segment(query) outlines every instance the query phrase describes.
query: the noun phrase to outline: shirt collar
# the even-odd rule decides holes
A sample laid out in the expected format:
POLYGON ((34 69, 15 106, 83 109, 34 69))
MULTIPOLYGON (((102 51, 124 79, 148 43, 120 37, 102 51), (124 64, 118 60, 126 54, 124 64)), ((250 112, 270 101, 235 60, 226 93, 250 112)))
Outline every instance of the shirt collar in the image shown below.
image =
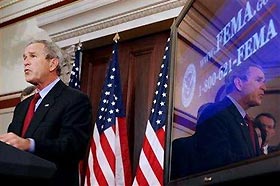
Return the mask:
POLYGON ((235 99, 228 95, 227 96, 232 102, 236 107, 237 108, 239 112, 242 116, 244 118, 246 114, 246 112, 235 99))
POLYGON ((264 154, 268 154, 268 144, 267 144, 263 146, 263 150, 264 154))
POLYGON ((47 95, 47 94, 55 85, 60 79, 58 78, 52 82, 47 86, 39 92, 40 95, 42 99, 47 95))

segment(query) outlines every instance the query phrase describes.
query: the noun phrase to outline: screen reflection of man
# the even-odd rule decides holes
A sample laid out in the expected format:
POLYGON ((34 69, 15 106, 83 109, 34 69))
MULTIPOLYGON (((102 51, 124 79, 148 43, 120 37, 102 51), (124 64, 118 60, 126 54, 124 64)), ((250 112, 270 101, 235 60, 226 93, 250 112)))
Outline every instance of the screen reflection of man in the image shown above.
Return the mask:
POLYGON ((221 101, 211 104, 202 111, 197 124, 196 133, 198 160, 198 169, 201 171, 207 170, 250 158, 255 157, 261 154, 256 134, 254 130, 252 130, 252 138, 250 135, 248 121, 247 124, 244 118, 249 108, 261 105, 262 100, 266 89, 264 72, 260 66, 254 63, 248 62, 243 62, 242 64, 232 70, 230 74, 227 75, 225 79, 226 97, 221 101))
POLYGON ((274 116, 272 114, 268 113, 259 113, 255 118, 254 122, 258 124, 260 124, 264 127, 266 134, 266 139, 262 147, 263 149, 263 153, 266 154, 279 150, 279 145, 277 146, 272 146, 268 143, 270 143, 272 138, 275 136, 276 132, 276 120, 274 116))

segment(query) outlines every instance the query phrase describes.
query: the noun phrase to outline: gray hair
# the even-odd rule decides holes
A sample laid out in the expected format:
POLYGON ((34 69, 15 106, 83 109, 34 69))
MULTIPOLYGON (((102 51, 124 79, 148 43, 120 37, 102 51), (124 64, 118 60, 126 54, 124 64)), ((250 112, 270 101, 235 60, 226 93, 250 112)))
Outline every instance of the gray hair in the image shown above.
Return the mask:
POLYGON ((234 68, 225 78, 225 89, 227 94, 231 93, 235 88, 235 86, 234 82, 235 78, 239 78, 246 81, 248 77, 249 69, 250 67, 254 67, 258 68, 263 71, 263 69, 260 65, 253 62, 244 62, 239 66, 234 68))
POLYGON ((45 49, 46 55, 45 59, 50 59, 57 58, 59 62, 59 64, 56 70, 59 77, 61 73, 61 69, 63 65, 64 59, 62 51, 59 46, 54 43, 55 42, 44 40, 34 40, 27 44, 27 46, 28 46, 32 44, 39 43, 43 44, 45 49))

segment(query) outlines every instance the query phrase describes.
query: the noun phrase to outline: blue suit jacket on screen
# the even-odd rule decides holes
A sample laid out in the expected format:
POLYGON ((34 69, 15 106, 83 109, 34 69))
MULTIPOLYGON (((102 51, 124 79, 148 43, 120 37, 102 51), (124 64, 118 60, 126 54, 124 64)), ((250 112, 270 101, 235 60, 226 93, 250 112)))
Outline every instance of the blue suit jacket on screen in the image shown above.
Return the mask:
MULTIPOLYGON (((208 107, 204 109, 198 121, 196 131, 197 149, 199 157, 199 167, 201 171, 219 167, 250 158, 252 158, 260 154, 260 149, 256 148, 256 152, 255 152, 250 136, 248 128, 244 119, 235 106, 229 98, 225 97, 221 102, 214 103, 209 105, 208 107)), ((258 147, 258 142, 257 137, 255 132, 256 147, 258 147)))

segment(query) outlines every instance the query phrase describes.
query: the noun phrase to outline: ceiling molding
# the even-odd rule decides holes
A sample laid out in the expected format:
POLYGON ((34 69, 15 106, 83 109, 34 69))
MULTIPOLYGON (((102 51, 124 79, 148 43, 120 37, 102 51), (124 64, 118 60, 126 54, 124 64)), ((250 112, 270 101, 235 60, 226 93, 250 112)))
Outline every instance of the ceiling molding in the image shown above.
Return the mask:
POLYGON ((0 28, 23 20, 40 14, 57 8, 71 3, 76 1, 78 0, 43 0, 29 1, 29 2, 25 0, 15 0, 11 1, 0 1, 0 12, 1 10, 0 19, 0 28))
POLYGON ((93 32, 104 29, 124 23, 135 20, 141 18, 149 16, 176 8, 181 7, 183 6, 185 2, 183 1, 176 1, 174 2, 156 5, 152 7, 146 7, 142 9, 138 10, 136 10, 133 12, 128 12, 118 15, 112 16, 102 20, 99 20, 90 24, 80 26, 80 27, 70 29, 63 32, 52 34, 50 36, 55 42, 59 41, 74 37, 80 36, 87 33, 93 32))
POLYGON ((109 35, 113 33, 135 28, 156 22, 165 20, 176 17, 184 6, 187 0, 165 0, 143 1, 134 0, 130 1, 125 1, 107 0, 107 4, 97 6, 97 3, 88 4, 88 8, 83 13, 81 7, 87 5, 79 1, 73 4, 73 8, 68 7, 63 10, 59 9, 54 12, 50 12, 38 17, 37 20, 39 27, 47 31, 52 40, 58 43, 68 40, 72 40, 73 41, 59 45, 63 47, 72 44, 74 39, 84 41, 109 35))
POLYGON ((4 0, 0 1, 0 10, 8 7, 14 5, 14 4, 20 2, 18 1, 23 1, 21 0, 4 0))

